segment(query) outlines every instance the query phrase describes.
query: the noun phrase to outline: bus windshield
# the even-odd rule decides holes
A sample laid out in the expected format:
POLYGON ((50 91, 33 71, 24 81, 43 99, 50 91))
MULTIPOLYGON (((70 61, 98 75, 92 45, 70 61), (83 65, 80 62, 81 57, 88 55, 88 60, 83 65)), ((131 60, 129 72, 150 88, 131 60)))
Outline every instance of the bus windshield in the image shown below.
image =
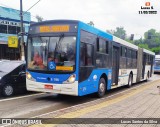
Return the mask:
POLYGON ((155 60, 155 66, 160 66, 160 60, 155 60))
POLYGON ((27 62, 28 60, 27 66, 28 64, 28 69, 34 70, 51 71, 74 71, 75 67, 75 62, 76 44, 76 37, 74 36, 68 36, 60 35, 62 36, 52 37, 39 37, 41 36, 35 37, 29 37, 28 40, 28 55, 27 62))

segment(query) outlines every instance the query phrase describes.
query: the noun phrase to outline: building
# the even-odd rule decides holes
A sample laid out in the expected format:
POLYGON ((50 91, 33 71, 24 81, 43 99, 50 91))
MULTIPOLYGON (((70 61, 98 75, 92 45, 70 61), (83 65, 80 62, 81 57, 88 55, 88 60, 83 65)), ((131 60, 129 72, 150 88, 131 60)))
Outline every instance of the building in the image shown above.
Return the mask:
MULTIPOLYGON (((20 12, 21 11, 10 8, 2 7, 0 5, 0 59, 8 59, 13 60, 20 59, 20 52, 21 50, 19 45, 17 48, 12 48, 8 47, 8 37, 13 36, 17 36, 17 35, 20 31, 20 12)), ((28 32, 31 19, 31 16, 29 12, 25 12, 23 16, 23 20, 24 30, 26 32, 28 32)), ((27 37, 25 35, 24 40, 26 42, 27 37)))

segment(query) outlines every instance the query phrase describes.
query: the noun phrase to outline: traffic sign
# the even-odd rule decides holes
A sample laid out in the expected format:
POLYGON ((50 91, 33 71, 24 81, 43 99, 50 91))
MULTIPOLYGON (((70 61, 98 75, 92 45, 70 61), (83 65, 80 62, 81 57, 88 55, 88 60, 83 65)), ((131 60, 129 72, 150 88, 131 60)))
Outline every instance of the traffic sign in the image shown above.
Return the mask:
POLYGON ((16 36, 9 36, 8 39, 8 47, 17 48, 18 46, 18 37, 16 36))

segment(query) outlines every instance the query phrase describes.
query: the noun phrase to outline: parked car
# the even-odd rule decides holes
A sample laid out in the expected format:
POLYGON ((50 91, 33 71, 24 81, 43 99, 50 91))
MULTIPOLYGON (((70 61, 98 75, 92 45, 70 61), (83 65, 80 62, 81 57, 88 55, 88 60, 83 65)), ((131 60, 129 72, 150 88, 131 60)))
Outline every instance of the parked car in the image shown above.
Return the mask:
POLYGON ((26 77, 25 66, 25 62, 23 61, 1 61, 0 64, 0 93, 5 96, 11 96, 17 92, 18 91, 26 90, 26 77))
POLYGON ((0 62, 6 61, 10 61, 11 60, 1 59, 0 58, 0 62))

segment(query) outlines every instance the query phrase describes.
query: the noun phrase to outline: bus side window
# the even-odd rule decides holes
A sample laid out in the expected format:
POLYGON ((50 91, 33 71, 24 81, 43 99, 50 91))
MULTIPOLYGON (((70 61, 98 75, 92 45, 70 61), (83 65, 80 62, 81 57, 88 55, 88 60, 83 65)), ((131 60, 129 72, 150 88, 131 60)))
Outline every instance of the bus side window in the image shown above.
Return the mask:
POLYGON ((90 44, 88 44, 81 42, 80 57, 80 66, 92 66, 93 64, 93 46, 90 44))
POLYGON ((109 41, 99 38, 98 37, 97 44, 97 50, 98 52, 108 54, 109 53, 108 49, 109 43, 108 45, 109 41))
POLYGON ((87 49, 86 60, 86 65, 91 66, 93 65, 93 46, 90 44, 86 44, 87 49))
POLYGON ((86 51, 85 47, 85 43, 82 43, 81 41, 80 50, 80 66, 84 66, 85 64, 85 51, 86 51))

